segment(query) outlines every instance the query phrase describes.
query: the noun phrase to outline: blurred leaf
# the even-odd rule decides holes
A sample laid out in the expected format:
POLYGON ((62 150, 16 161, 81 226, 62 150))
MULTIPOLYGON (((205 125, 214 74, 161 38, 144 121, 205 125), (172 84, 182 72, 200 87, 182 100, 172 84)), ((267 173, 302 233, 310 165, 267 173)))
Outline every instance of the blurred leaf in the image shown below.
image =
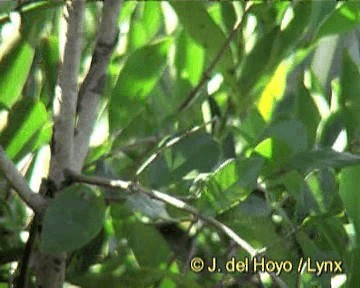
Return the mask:
POLYGON ((50 106, 52 105, 52 100, 54 97, 55 91, 55 87, 57 82, 58 74, 58 69, 60 65, 59 44, 59 39, 55 36, 51 35, 48 37, 43 39, 40 46, 42 58, 42 62, 44 73, 45 79, 44 83, 46 91, 46 97, 43 101, 50 106))
POLYGON ((324 147, 331 148, 332 146, 335 142, 341 131, 344 127, 344 122, 343 115, 342 111, 337 111, 334 113, 330 114, 328 118, 324 121, 321 132, 319 141, 320 145, 324 147))
POLYGON ((257 105, 257 107, 260 113, 265 120, 270 120, 271 114, 274 106, 277 101, 282 98, 285 89, 287 69, 287 66, 285 62, 282 62, 277 68, 274 74, 262 93, 257 105))
POLYGON ((165 263, 169 260, 170 250, 166 242, 161 235, 153 226, 144 224, 139 222, 133 222, 125 226, 125 231, 127 239, 136 259, 140 266, 145 267, 158 267, 161 263, 165 263))
MULTIPOLYGON (((205 7, 204 3, 200 2, 191 2, 191 9, 189 9, 188 3, 179 1, 170 2, 170 3, 174 9, 181 23, 192 38, 202 46, 209 54, 210 59, 213 59, 220 50, 226 40, 226 37, 219 27, 210 16, 205 7)), ((230 50, 227 50, 224 54, 219 65, 227 72, 233 68, 233 62, 230 50)))
POLYGON ((246 141, 250 146, 254 146, 258 143, 260 135, 263 133, 266 127, 266 123, 257 109, 253 109, 248 112, 247 116, 241 124, 238 129, 239 135, 246 140, 246 141))
POLYGON ((288 166, 289 169, 317 169, 330 167, 339 168, 347 166, 360 164, 360 156, 354 155, 346 152, 342 153, 331 150, 312 150, 297 154, 291 161, 288 166))
POLYGON ((200 79, 202 72, 204 68, 204 57, 205 52, 203 48, 196 43, 182 30, 177 40, 175 59, 175 63, 177 70, 178 78, 188 79, 194 87, 200 79), (196 61, 193 60, 196 59, 196 61))
POLYGON ((2 97, 0 97, 0 103, 9 108, 17 101, 26 82, 32 63, 34 55, 34 48, 23 38, 16 38, 14 41, 2 44, 0 50, 0 86, 2 90, 2 97))
POLYGON ((127 200, 130 206, 134 211, 138 211, 142 213, 142 215, 146 216, 154 220, 171 220, 171 218, 168 214, 163 203, 157 201, 152 199, 146 195, 139 194, 136 194, 132 195, 128 195, 127 200))
POLYGON ((267 175, 275 172, 281 169, 290 160, 293 153, 287 143, 280 139, 275 137, 276 138, 268 138, 259 143, 254 149, 254 153, 255 152, 260 155, 268 161, 266 161, 265 170, 262 172, 267 175))
POLYGON ((347 213, 352 220, 355 227, 357 240, 358 242, 360 238, 360 215, 359 211, 360 207, 360 195, 358 187, 358 179, 360 179, 360 165, 356 165, 358 166, 344 168, 340 173, 339 186, 339 192, 344 204, 347 213))
POLYGON ((313 147, 316 138, 318 125, 321 119, 320 114, 314 101, 310 93, 303 84, 300 84, 296 91, 295 104, 295 116, 305 125, 307 134, 307 147, 313 147))
POLYGON ((20 95, 25 84, 33 61, 35 47, 38 43, 42 34, 43 28, 47 26, 44 24, 52 18, 48 17, 53 13, 54 9, 39 8, 34 11, 34 9, 29 9, 28 11, 21 14, 21 18, 20 35, 16 35, 11 39, 1 45, 0 50, 0 87, 2 87, 2 97, 0 98, 0 102, 9 108, 14 104, 20 95))
POLYGON ((122 275, 117 275, 120 273, 89 273, 83 276, 75 278, 72 283, 79 285, 83 287, 92 288, 103 287, 104 284, 108 288, 137 287, 149 287, 155 284, 158 284, 163 278, 168 278, 174 281, 179 288, 199 288, 203 286, 197 284, 195 280, 181 274, 171 272, 166 270, 155 268, 152 265, 151 267, 141 268, 136 270, 132 269, 127 269, 122 275))
POLYGON ((332 14, 337 4, 335 1, 312 1, 311 6, 312 4, 312 10, 311 21, 309 24, 310 28, 312 31, 321 29, 321 28, 323 24, 332 14))
POLYGON ((161 26, 162 21, 161 2, 144 2, 138 4, 136 9, 133 13, 130 25, 128 44, 128 50, 135 50, 145 45, 151 41, 159 30, 161 26))
POLYGON ((318 30, 316 35, 318 39, 325 36, 333 34, 338 34, 342 33, 347 32, 359 25, 360 21, 360 2, 346 2, 338 6, 322 24, 318 30))
POLYGON ((307 150, 308 148, 308 141, 307 137, 306 128, 303 123, 296 119, 290 119, 288 120, 284 120, 276 121, 270 125, 264 134, 264 138, 269 137, 276 139, 276 141, 286 144, 289 149, 290 155, 286 155, 288 157, 307 150))
POLYGON ((323 169, 314 171, 306 177, 306 181, 318 206, 321 213, 335 212, 330 210, 336 194, 336 179, 334 174, 331 170, 327 169, 323 169))
POLYGON ((240 76, 238 82, 238 86, 240 93, 240 97, 245 99, 236 99, 239 101, 239 105, 245 101, 249 100, 249 92, 253 89, 255 85, 265 85, 265 83, 269 78, 267 74, 268 68, 271 69, 268 65, 268 62, 270 58, 274 43, 274 39, 278 36, 279 30, 280 29, 276 28, 267 33, 256 42, 254 47, 244 59, 243 62, 240 76))
POLYGON ((292 172, 287 173, 281 177, 281 182, 285 187, 287 191, 296 201, 296 207, 295 211, 290 211, 295 213, 295 221, 299 221, 301 223, 303 219, 310 215, 318 215, 320 212, 317 204, 306 182, 303 178, 301 174, 295 171, 290 171, 292 172))
POLYGON ((161 76, 166 64, 168 51, 171 43, 171 39, 165 39, 155 44, 143 47, 130 55, 120 73, 109 103, 109 117, 110 131, 114 131, 118 127, 124 128, 131 120, 135 116, 142 110, 146 100, 146 98, 154 87, 161 76))
POLYGON ((349 252, 349 261, 348 276, 346 284, 346 287, 350 288, 354 288, 358 287, 358 284, 360 280, 359 266, 360 264, 360 248, 358 247, 349 252))
POLYGON ((236 22, 236 12, 233 3, 229 2, 220 2, 221 15, 222 21, 228 33, 233 30, 234 27, 236 22))
POLYGON ((251 192, 255 188, 260 171, 264 162, 263 158, 257 157, 252 157, 247 159, 230 159, 226 161, 218 168, 213 172, 209 176, 201 186, 201 197, 200 202, 206 201, 206 206, 202 209, 209 209, 208 205, 210 205, 218 214, 245 199, 251 192))
POLYGON ((8 13, 12 10, 17 6, 17 3, 13 1, 1 1, 0 4, 0 14, 4 14, 8 13))
MULTIPOLYGON (((45 126, 48 120, 48 114, 42 102, 34 100, 30 98, 25 98, 16 103, 10 111, 7 125, 0 136, 0 142, 4 147, 9 157, 13 159, 18 158, 19 154, 26 145, 29 145, 30 140, 34 140, 33 136, 37 135, 38 132, 46 138, 42 139, 46 141, 51 133, 49 130, 50 126, 45 126)), ((24 151, 23 156, 33 150, 28 151, 24 151)), ((31 149, 35 146, 29 147, 31 149)))
POLYGON ((44 216, 42 235, 40 246, 42 251, 50 253, 58 253, 71 251, 79 248, 90 242, 100 231, 103 224, 106 209, 104 200, 102 196, 98 196, 95 190, 86 185, 73 185, 60 192, 51 203, 44 216))
POLYGON ((360 165, 357 166, 344 168, 340 173, 339 186, 339 192, 344 204, 345 209, 347 214, 351 220, 354 225, 355 231, 355 235, 356 241, 354 246, 349 253, 349 268, 347 286, 345 287, 357 287, 359 279, 359 275, 360 255, 359 240, 360 242, 360 212, 359 214, 360 196, 358 186, 358 180, 360 176, 360 165))
POLYGON ((343 56, 343 63, 340 81, 341 86, 341 91, 339 96, 342 106, 343 117, 348 133, 348 141, 349 143, 355 140, 360 131, 360 100, 359 96, 360 90, 360 74, 358 66, 354 62, 348 52, 346 51, 343 56))
POLYGON ((199 173, 204 172, 209 172, 217 163, 219 159, 220 149, 217 143, 207 133, 199 132, 188 136, 164 151, 147 169, 149 170, 149 179, 151 187, 157 188, 162 187, 181 180, 186 175, 191 172, 199 173))

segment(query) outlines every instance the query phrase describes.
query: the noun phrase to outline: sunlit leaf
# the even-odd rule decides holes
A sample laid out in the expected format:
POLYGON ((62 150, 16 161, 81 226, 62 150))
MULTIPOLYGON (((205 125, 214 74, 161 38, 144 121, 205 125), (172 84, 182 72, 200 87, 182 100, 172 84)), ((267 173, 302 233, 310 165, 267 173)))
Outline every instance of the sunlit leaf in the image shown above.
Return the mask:
MULTIPOLYGON (((179 1, 170 2, 170 3, 176 12, 182 25, 192 38, 204 48, 208 52, 211 59, 218 53, 225 42, 226 39, 224 34, 214 21, 210 16, 205 7, 204 3, 198 2, 193 2, 191 5, 191 9, 189 9, 188 3, 179 1)), ((228 69, 232 69, 233 62, 231 54, 228 49, 224 54, 220 63, 221 67, 228 69)))
MULTIPOLYGON (((6 150, 9 157, 13 159, 18 157, 20 153, 26 145, 29 145, 30 140, 35 140, 33 137, 37 135, 38 132, 42 131, 43 135, 43 140, 47 140, 51 134, 50 127, 45 125, 48 120, 47 112, 42 102, 28 98, 24 98, 13 106, 9 114, 8 122, 6 127, 2 132, 0 136, 0 142, 6 150)), ((29 152, 25 150, 25 154, 29 152)))
POLYGON ((219 213, 224 210, 226 210, 243 200, 249 195, 256 185, 258 177, 264 161, 261 157, 252 157, 247 159, 231 159, 223 163, 222 165, 209 175, 209 177, 205 182, 201 184, 202 189, 201 196, 203 200, 199 200, 209 203, 215 211, 219 213))
POLYGON ((18 99, 25 84, 28 76, 34 55, 34 49, 24 38, 18 38, 13 41, 6 43, 6 42, 1 46, 0 65, 0 84, 2 92, 2 96, 0 98, 0 102, 7 107, 11 107, 18 99))
POLYGON ((275 103, 281 98, 284 92, 286 79, 287 67, 285 62, 282 62, 278 67, 275 72, 273 76, 267 85, 262 93, 259 101, 257 105, 258 109, 262 116, 265 120, 269 120, 275 103))
POLYGON ((178 77, 188 79, 194 87, 197 84, 201 76, 204 66, 204 60, 205 52, 203 48, 197 44, 188 35, 188 34, 182 31, 178 38, 176 47, 175 64, 177 69, 178 77), (196 61, 193 60, 196 59, 196 61))

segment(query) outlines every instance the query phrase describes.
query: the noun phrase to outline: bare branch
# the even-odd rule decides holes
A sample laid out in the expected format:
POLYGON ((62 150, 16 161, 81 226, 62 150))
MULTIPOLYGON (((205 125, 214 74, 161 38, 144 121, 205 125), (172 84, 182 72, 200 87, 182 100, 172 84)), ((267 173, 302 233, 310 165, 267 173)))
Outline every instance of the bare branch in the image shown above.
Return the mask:
POLYGON ((70 167, 73 156, 73 145, 75 113, 75 109, 77 100, 78 80, 78 75, 80 63, 81 49, 81 44, 85 6, 85 0, 75 0, 73 1, 68 1, 66 5, 68 15, 64 16, 67 18, 67 26, 66 41, 63 59, 63 64, 60 71, 58 82, 57 92, 54 101, 54 125, 53 142, 50 172, 50 178, 53 179, 58 186, 63 180, 63 170, 70 167))
POLYGON ((88 176, 75 174, 70 171, 66 171, 67 176, 70 181, 75 182, 86 183, 101 186, 113 188, 118 188, 126 190, 129 192, 137 192, 145 194, 154 199, 156 199, 181 210, 189 213, 220 230, 247 252, 247 253, 253 257, 257 255, 259 251, 253 247, 247 242, 243 239, 230 228, 224 224, 214 218, 203 215, 194 207, 177 198, 161 192, 154 190, 147 189, 139 184, 135 184, 130 181, 117 180, 105 179, 107 178, 88 176))
POLYGON ((39 194, 32 191, 29 187, 25 179, 19 172, 16 167, 13 163, 7 156, 5 152, 0 145, 0 168, 3 172, 6 178, 12 187, 16 190, 18 194, 25 203, 32 209, 36 212, 41 212, 46 206, 46 200, 39 194))
POLYGON ((105 84, 107 69, 110 57, 118 41, 119 28, 118 27, 118 17, 122 1, 120 0, 104 0, 102 20, 98 32, 98 36, 89 71, 80 89, 77 108, 78 120, 75 136, 73 167, 74 171, 80 172, 82 168, 88 149, 90 138, 96 118, 99 100, 105 84))
POLYGON ((245 18, 246 15, 249 11, 252 6, 251 2, 246 8, 243 14, 241 19, 235 26, 221 48, 205 71, 204 72, 197 86, 192 89, 185 100, 182 103, 177 110, 177 112, 180 112, 188 108, 192 102, 196 99, 198 93, 204 84, 209 80, 209 76, 221 59, 224 54, 228 49, 231 42, 234 38, 237 33, 238 30, 243 26, 243 22, 245 18))
MULTIPOLYGON (((78 84, 78 76, 80 64, 82 34, 86 0, 68 0, 66 4, 64 17, 67 22, 66 40, 62 66, 59 73, 58 85, 54 101, 54 120, 53 135, 51 151, 51 157, 49 177, 59 189, 65 179, 63 170, 71 167, 73 155, 75 116, 75 109, 77 100, 78 84)), ((52 255, 33 250, 34 260, 33 270, 36 278, 36 287, 58 288, 63 287, 65 276, 66 254, 62 253, 57 255, 52 255)))

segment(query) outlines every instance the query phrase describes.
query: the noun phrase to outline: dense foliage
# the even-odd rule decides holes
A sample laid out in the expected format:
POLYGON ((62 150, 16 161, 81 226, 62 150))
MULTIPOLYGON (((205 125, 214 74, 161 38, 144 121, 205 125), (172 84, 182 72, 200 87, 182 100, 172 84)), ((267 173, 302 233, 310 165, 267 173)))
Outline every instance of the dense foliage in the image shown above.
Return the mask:
MULTIPOLYGON (((190 213, 153 199, 145 194, 84 184, 71 184, 55 198, 45 215, 40 249, 51 252, 68 252, 66 283, 83 287, 276 287, 357 287, 360 282, 360 198, 357 184, 360 177, 360 71, 359 42, 360 4, 356 2, 317 1, 299 2, 282 1, 266 2, 147 2, 125 1, 118 21, 121 31, 116 49, 113 53, 83 174, 134 181, 149 189, 160 191, 183 200, 207 217, 215 219, 228 226, 271 261, 291 261, 293 269, 277 275, 253 273, 216 273, 191 271, 189 262, 194 256, 201 257, 210 267, 214 256, 222 268, 228 259, 243 260, 251 256, 224 233, 190 213), (342 261, 341 270, 310 273, 316 261, 342 261), (307 266, 298 267, 300 259, 310 260, 307 266)), ((51 149, 53 104, 63 43, 61 15, 62 1, 38 1, 21 7, 21 22, 14 3, 0 4, 1 19, 0 76, 0 143, 25 177, 33 190, 38 190, 42 177, 46 177, 51 149), (18 27, 21 33, 16 37, 12 37, 18 27)), ((0 213, 0 287, 6 287, 13 277, 24 249, 31 216, 25 205, 1 175, 0 213)), ((86 6, 79 83, 83 80, 90 64, 102 2, 89 1, 86 6)))

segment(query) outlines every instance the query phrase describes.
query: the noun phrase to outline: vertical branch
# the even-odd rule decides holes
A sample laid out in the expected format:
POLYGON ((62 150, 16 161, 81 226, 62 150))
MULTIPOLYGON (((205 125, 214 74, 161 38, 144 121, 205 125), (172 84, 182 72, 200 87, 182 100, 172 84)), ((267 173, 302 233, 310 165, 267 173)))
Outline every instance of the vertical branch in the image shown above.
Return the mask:
POLYGON ((84 18, 85 0, 75 0, 66 2, 66 8, 65 15, 67 22, 66 41, 63 59, 63 63, 59 74, 58 85, 54 102, 54 127, 52 153, 50 168, 50 178, 54 180, 58 187, 63 180, 63 169, 71 167, 71 160, 73 156, 73 138, 74 132, 75 110, 77 99, 78 81, 78 77, 80 62, 83 19, 84 18))
POLYGON ((104 87, 109 60, 118 40, 119 29, 118 26, 118 18, 122 0, 104 0, 102 20, 98 32, 97 41, 93 55, 91 65, 88 73, 80 89, 79 93, 77 111, 78 121, 74 139, 74 148, 73 167, 74 171, 79 172, 81 171, 88 149, 90 137, 96 120, 99 100, 104 87))
MULTIPOLYGON (((85 0, 68 0, 65 6, 65 17, 67 21, 66 40, 62 66, 59 75, 57 91, 54 101, 54 118, 53 137, 51 151, 51 158, 49 176, 54 183, 60 189, 64 178, 63 170, 71 168, 71 160, 73 156, 73 144, 75 113, 75 109, 77 100, 78 78, 80 63, 81 50, 82 30, 85 8, 85 0)), ((34 270, 36 278, 36 287, 57 288, 63 287, 65 277, 66 257, 66 253, 54 254, 42 253, 39 251, 32 251, 35 257, 34 270)))

